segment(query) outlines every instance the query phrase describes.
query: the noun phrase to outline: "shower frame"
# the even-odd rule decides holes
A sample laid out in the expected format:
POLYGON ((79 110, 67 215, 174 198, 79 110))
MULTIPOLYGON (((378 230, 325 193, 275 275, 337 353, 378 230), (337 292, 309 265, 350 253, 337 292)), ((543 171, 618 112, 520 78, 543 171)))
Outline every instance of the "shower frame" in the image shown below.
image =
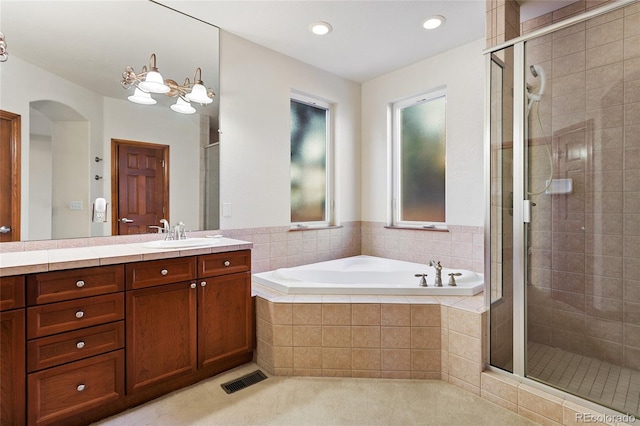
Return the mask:
POLYGON ((485 132, 484 137, 485 193, 485 230, 484 234, 485 260, 484 270, 485 282, 485 302, 489 320, 486 323, 487 342, 485 355, 488 362, 486 369, 512 378, 549 393, 608 414, 620 414, 620 412, 560 389, 529 378, 526 373, 527 317, 526 290, 527 262, 527 232, 525 216, 530 216, 530 207, 525 196, 528 171, 527 151, 525 147, 527 131, 526 99, 525 64, 525 42, 557 31, 637 2, 639 0, 620 0, 548 26, 484 50, 485 60, 485 132), (491 104, 491 78, 492 56, 498 52, 513 46, 513 94, 501 94, 513 97, 513 204, 512 208, 513 214, 513 318, 513 357, 512 373, 491 364, 491 278, 492 249, 491 208, 492 183, 491 168, 491 131, 492 127, 491 104))

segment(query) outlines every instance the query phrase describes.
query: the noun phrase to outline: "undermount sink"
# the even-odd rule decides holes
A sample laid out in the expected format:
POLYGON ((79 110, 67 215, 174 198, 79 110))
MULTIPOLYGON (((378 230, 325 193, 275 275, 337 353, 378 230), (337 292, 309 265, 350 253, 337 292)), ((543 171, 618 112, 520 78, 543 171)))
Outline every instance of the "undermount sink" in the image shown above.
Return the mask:
POLYGON ((147 242, 142 244, 143 247, 148 248, 165 249, 188 248, 202 247, 209 246, 213 246, 221 240, 218 238, 188 238, 183 240, 159 240, 147 242))

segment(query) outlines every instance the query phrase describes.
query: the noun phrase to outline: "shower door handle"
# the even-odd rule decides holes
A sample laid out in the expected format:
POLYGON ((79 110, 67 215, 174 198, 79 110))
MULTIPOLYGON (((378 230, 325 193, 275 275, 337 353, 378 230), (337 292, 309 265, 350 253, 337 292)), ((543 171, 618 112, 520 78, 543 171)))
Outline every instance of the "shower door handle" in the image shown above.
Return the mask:
POLYGON ((531 210, 532 204, 531 200, 523 200, 523 222, 526 223, 530 223, 531 221, 531 215, 532 211, 531 210))
POLYGON ((11 232, 12 230, 10 226, 4 226, 4 225, 0 227, 0 233, 3 234, 7 234, 11 232))

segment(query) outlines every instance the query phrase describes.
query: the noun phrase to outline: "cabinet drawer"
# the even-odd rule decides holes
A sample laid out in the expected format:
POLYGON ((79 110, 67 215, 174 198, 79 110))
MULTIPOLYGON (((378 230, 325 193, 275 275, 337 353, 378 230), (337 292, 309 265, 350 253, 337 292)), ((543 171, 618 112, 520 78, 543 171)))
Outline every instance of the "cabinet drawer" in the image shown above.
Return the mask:
POLYGON ((123 265, 106 266, 36 274, 28 277, 27 286, 27 301, 30 306, 32 305, 56 302, 117 292, 124 290, 124 280, 123 265))
POLYGON ((24 276, 10 276, 8 277, 0 277, 0 311, 18 308, 25 306, 25 291, 24 284, 25 280, 24 276))
POLYGON ((251 268, 251 250, 241 250, 231 252, 217 253, 209 255, 203 255, 198 257, 198 276, 203 278, 249 271, 251 268))
POLYGON ((27 308, 27 338, 31 339, 105 323, 124 319, 124 292, 112 294, 39 306, 27 308))
POLYGON ((127 289, 134 289, 143 288, 195 279, 196 275, 196 257, 186 257, 184 258, 167 259, 133 263, 125 265, 127 289))
POLYGON ((117 351, 34 373, 28 374, 28 421, 30 425, 44 425, 62 421, 84 412, 97 408, 116 401, 124 394, 124 350, 117 351))
POLYGON ((124 347, 124 320, 112 323, 87 328, 81 330, 64 333, 29 341, 27 347, 27 371, 31 372, 105 353, 124 347))

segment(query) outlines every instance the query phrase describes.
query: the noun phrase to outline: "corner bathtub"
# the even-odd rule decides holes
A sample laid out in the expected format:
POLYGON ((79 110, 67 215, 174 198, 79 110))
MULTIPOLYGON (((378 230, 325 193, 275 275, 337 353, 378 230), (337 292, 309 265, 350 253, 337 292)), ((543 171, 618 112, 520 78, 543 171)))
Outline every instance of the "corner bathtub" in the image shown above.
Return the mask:
POLYGON ((352 257, 253 274, 253 281, 257 283, 287 294, 312 294, 333 295, 337 294, 396 295, 442 295, 471 296, 483 291, 484 283, 482 274, 460 269, 442 269, 442 287, 434 287, 435 269, 429 265, 361 255, 352 257), (456 277, 456 287, 447 286, 449 279, 448 274, 453 272, 463 274, 456 277), (420 279, 414 274, 427 274, 427 287, 419 287, 420 279))

